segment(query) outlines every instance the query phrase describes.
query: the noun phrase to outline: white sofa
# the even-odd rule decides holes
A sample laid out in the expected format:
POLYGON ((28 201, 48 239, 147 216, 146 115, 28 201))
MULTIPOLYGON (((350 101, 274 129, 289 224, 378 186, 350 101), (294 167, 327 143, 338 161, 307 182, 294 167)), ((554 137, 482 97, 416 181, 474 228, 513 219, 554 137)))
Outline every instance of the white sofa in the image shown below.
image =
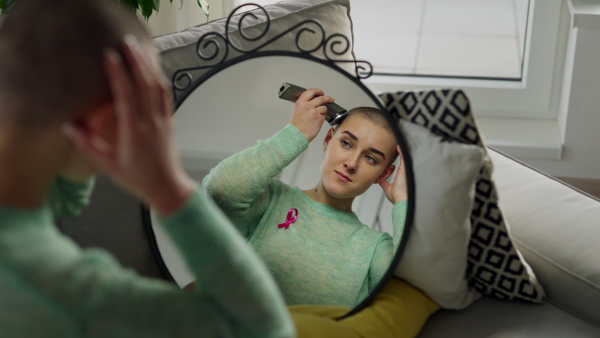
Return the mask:
POLYGON ((600 325, 600 247, 596 244, 600 237, 598 222, 600 215, 600 200, 584 193, 499 152, 489 151, 495 167, 494 176, 503 208, 505 218, 510 226, 512 238, 525 259, 530 264, 546 293, 547 301, 541 305, 511 302, 485 297, 472 304, 469 308, 459 311, 442 310, 430 318, 419 337, 600 337, 600 325))

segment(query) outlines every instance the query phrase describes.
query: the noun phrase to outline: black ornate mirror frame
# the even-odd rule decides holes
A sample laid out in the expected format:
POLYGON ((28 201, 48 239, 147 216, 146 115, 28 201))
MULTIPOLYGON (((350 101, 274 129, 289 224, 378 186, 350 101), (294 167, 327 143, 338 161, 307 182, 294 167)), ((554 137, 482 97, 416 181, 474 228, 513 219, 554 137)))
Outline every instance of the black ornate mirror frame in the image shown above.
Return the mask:
MULTIPOLYGON (((339 72, 352 81, 359 87, 375 102, 386 117, 393 130, 399 145, 403 151, 403 158, 406 169, 406 181, 409 198, 404 230, 398 247, 393 260, 384 277, 367 297, 353 309, 340 319, 348 317, 358 312, 369 304, 384 286, 386 282, 391 276, 400 259, 410 233, 414 217, 415 203, 415 189, 412 162, 405 139, 399 131, 397 124, 381 102, 360 80, 370 77, 373 72, 371 64, 366 61, 335 59, 331 54, 338 56, 347 52, 350 47, 349 39, 340 33, 326 36, 325 31, 321 24, 314 20, 305 20, 295 25, 284 32, 263 42, 259 41, 268 33, 270 25, 270 19, 267 11, 258 4, 245 4, 234 9, 227 19, 226 28, 230 27, 231 18, 243 7, 253 6, 262 11, 266 16, 265 28, 258 36, 249 37, 243 33, 243 23, 249 17, 259 19, 251 12, 246 12, 241 15, 237 27, 241 37, 246 41, 257 42, 257 46, 250 49, 242 49, 229 39, 229 29, 226 29, 225 36, 216 32, 209 32, 200 37, 196 45, 198 57, 212 63, 208 65, 178 69, 172 76, 172 85, 177 109, 193 91, 222 70, 236 64, 250 59, 269 56, 281 56, 302 58, 325 65, 339 72), (280 51, 259 51, 264 47, 285 35, 295 32, 296 45, 300 52, 280 51), (308 48, 301 46, 300 39, 303 34, 317 34, 321 35, 321 41, 315 46, 308 48), (336 65, 339 63, 354 63, 355 77, 336 65), (225 61, 230 48, 240 52, 240 56, 225 61), (310 54, 322 48, 325 59, 315 57, 310 54), (194 79, 193 71, 208 70, 200 75, 198 79, 194 79), (219 40, 206 40, 210 37, 217 37, 219 40)), ((166 279, 175 281, 161 255, 152 226, 150 212, 146 206, 142 205, 142 215, 145 231, 149 240, 150 248, 166 279)))

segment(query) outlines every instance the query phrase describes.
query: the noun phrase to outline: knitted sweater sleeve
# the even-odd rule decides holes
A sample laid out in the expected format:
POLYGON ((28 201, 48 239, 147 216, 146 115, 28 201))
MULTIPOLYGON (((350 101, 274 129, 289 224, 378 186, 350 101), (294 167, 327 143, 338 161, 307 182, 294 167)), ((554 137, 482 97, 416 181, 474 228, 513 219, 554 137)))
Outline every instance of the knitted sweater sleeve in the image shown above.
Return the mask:
POLYGON ((203 187, 244 236, 248 237, 256 227, 268 206, 271 196, 268 187, 274 178, 278 174, 308 147, 308 142, 304 135, 294 126, 289 124, 271 138, 264 141, 258 141, 256 145, 240 152, 224 160, 207 175, 203 181, 203 187))
POLYGON ((392 211, 393 233, 393 237, 385 234, 380 239, 376 245, 375 248, 369 271, 369 290, 372 290, 379 282, 388 270, 398 248, 403 235, 407 210, 407 201, 402 201, 395 204, 392 211))
MULTIPOLYGON (((93 338, 124 337, 294 337, 294 328, 279 290, 265 267, 249 246, 206 194, 199 189, 178 211, 159 221, 181 251, 188 266, 197 278, 197 288, 192 292, 184 291, 169 283, 141 277, 131 271, 123 269, 107 252, 95 249, 84 250, 80 255, 75 250, 68 260, 48 257, 48 262, 32 273, 40 276, 42 292, 36 294, 49 294, 55 300, 54 313, 67 313, 77 324, 80 337, 93 338)), ((68 250, 63 244, 61 257, 65 257, 64 250, 68 250)))
POLYGON ((162 220, 163 225, 183 253, 188 265, 197 278, 197 298, 211 305, 211 312, 216 313, 224 320, 233 327, 234 336, 263 337, 290 337, 294 335, 294 328, 278 288, 265 266, 252 249, 235 230, 225 216, 204 192, 199 192, 177 213, 162 220))
POLYGON ((85 181, 79 182, 72 181, 64 178, 59 177, 54 180, 50 189, 50 193, 48 201, 56 219, 78 215, 81 211, 89 202, 91 193, 95 182, 95 178, 91 178, 85 181))

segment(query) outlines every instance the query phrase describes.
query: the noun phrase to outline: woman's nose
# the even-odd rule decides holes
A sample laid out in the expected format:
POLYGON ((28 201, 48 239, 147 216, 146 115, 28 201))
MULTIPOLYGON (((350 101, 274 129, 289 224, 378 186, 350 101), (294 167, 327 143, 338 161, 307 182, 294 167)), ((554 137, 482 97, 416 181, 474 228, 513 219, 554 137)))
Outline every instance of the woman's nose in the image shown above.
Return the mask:
POLYGON ((350 157, 348 158, 347 158, 344 164, 344 167, 350 172, 354 173, 357 169, 357 164, 358 162, 356 158, 354 157, 350 157))

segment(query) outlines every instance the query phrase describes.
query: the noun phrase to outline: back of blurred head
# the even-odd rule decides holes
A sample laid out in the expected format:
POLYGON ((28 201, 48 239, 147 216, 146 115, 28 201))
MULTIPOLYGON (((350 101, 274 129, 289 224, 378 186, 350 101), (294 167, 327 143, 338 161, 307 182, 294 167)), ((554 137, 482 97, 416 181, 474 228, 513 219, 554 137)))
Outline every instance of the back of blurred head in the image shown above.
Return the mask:
POLYGON ((111 47, 117 49, 126 34, 133 34, 141 41, 150 41, 143 26, 132 13, 122 8, 112 0, 18 0, 7 15, 0 27, 0 123, 17 127, 27 130, 54 126, 77 117, 96 106, 110 102, 111 96, 102 61, 104 51, 111 47))

